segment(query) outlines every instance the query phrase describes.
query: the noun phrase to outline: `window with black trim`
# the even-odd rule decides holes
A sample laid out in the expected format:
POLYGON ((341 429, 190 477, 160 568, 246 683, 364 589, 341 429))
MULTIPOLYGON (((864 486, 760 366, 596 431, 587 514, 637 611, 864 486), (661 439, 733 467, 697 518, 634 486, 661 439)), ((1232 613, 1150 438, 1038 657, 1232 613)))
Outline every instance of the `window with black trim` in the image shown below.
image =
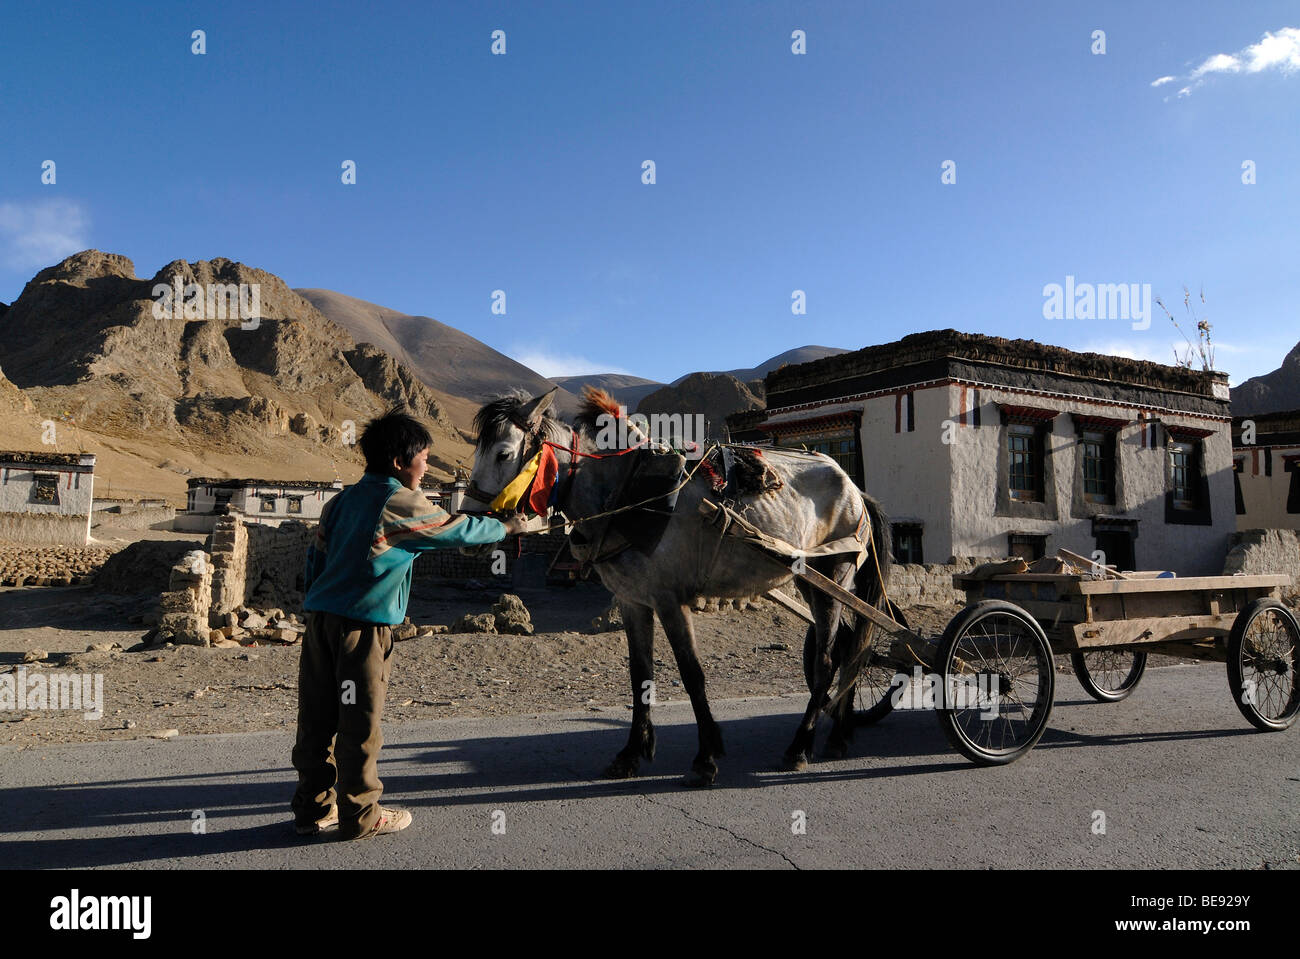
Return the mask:
POLYGON ((260 512, 274 512, 276 508, 277 498, 275 495, 260 495, 260 512))
POLYGON ((1017 557, 1029 562, 1042 558, 1045 554, 1046 548, 1046 535, 1018 533, 1009 533, 1008 538, 1008 556, 1013 558, 1017 557))
POLYGON ((1115 452, 1113 433, 1084 431, 1081 435, 1081 457, 1084 500, 1091 503, 1110 504, 1114 503, 1115 452))
POLYGON ((894 562, 900 564, 920 564, 924 562, 923 556, 922 535, 923 529, 920 523, 897 523, 892 525, 892 533, 894 562))
POLYGON ((287 512, 290 514, 302 514, 303 496, 289 496, 287 499, 287 512))
POLYGON ((1020 424, 1011 424, 1007 428, 1008 474, 1008 488, 1012 499, 1019 501, 1041 501, 1043 497, 1042 431, 1038 427, 1020 424))
POLYGON ((44 475, 38 474, 35 478, 35 483, 32 494, 34 502, 50 505, 59 505, 58 485, 58 475, 44 475))
POLYGON ((1171 440, 1168 446, 1168 454, 1170 458, 1169 480, 1172 497, 1172 504, 1175 509, 1192 511, 1199 508, 1198 492, 1199 486, 1199 442, 1184 440, 1171 440))

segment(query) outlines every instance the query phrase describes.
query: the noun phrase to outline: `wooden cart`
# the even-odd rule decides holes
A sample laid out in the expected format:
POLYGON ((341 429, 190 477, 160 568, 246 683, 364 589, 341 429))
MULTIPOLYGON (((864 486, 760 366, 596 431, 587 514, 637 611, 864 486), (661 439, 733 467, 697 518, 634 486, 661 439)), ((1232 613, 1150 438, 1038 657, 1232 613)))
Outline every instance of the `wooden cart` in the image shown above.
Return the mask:
MULTIPOLYGON (((1166 573, 1118 573, 1101 566, 1098 574, 956 575, 953 583, 967 591, 967 604, 936 641, 909 630, 896 606, 884 613, 816 571, 795 567, 796 578, 842 602, 874 628, 862 658, 839 673, 850 685, 836 694, 857 693, 859 723, 876 721, 893 709, 904 687, 914 697, 918 672, 950 742, 968 758, 981 765, 1008 764, 1028 752, 1043 734, 1050 716, 1055 689, 1055 653, 1070 653, 1075 673, 1087 692, 1099 701, 1114 702, 1129 696, 1140 680, 1149 652, 1226 662, 1229 688, 1240 713, 1260 731, 1289 729, 1300 715, 1300 688, 1296 680, 1300 628, 1293 613, 1276 597, 1289 578, 1282 575, 1245 575, 1178 578, 1166 573)), ((733 514, 730 531, 773 559, 784 562, 799 551, 762 533, 733 514)), ((768 594, 807 618, 807 610, 783 595, 768 594)), ((811 670, 811 632, 805 644, 805 670, 811 670)), ((710 504, 701 511, 711 515, 718 509, 710 504)))

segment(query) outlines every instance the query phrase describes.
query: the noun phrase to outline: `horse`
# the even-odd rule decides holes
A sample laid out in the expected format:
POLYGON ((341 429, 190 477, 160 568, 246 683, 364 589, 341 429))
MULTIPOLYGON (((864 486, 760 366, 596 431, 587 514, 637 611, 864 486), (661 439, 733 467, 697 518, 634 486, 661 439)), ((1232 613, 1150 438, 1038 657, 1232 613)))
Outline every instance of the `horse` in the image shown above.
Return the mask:
MULTIPOLYGON (((753 548, 709 524, 699 511, 702 499, 720 500, 713 481, 696 468, 679 492, 671 514, 647 507, 629 511, 621 518, 634 529, 639 522, 661 529, 652 545, 619 543, 607 549, 609 517, 604 517, 629 474, 635 450, 654 446, 633 419, 619 448, 610 449, 606 427, 622 410, 606 391, 586 387, 573 427, 559 422, 551 408, 555 390, 534 398, 520 390, 487 403, 475 415, 476 451, 467 497, 489 506, 545 446, 551 448, 557 464, 555 508, 572 526, 569 545, 576 557, 585 555, 620 607, 627 638, 632 699, 632 725, 627 743, 603 772, 609 779, 637 776, 641 760, 654 760, 655 734, 650 713, 654 687, 653 640, 656 614, 670 644, 697 724, 698 751, 684 780, 687 786, 710 786, 718 775, 717 757, 725 755, 720 728, 711 713, 693 631, 691 607, 698 596, 749 598, 790 582, 796 568, 755 553, 753 548)), ((739 496, 730 504, 759 529, 805 552, 856 535, 866 549, 798 559, 872 605, 886 601, 891 529, 879 504, 859 489, 835 461, 824 454, 764 446, 759 456, 775 481, 760 493, 739 496)), ((869 640, 867 620, 859 615, 851 628, 841 603, 799 581, 797 585, 814 618, 805 640, 805 677, 811 697, 779 767, 790 772, 804 769, 811 760, 818 714, 827 704, 835 669, 858 661, 869 640)), ((852 693, 839 698, 824 756, 844 757, 854 720, 852 693)))

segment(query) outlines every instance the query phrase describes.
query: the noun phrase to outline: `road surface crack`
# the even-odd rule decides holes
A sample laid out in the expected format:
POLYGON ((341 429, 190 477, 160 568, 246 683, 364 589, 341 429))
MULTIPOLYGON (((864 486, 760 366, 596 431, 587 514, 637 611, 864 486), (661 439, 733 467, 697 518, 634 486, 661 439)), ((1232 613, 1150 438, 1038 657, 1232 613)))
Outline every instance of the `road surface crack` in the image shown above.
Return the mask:
POLYGON ((723 825, 706 821, 693 815, 685 809, 670 803, 659 801, 646 794, 641 794, 641 798, 652 804, 658 805, 678 811, 686 818, 692 822, 722 831, 739 841, 761 850, 780 856, 790 867, 800 871, 800 867, 780 850, 765 846, 737 833, 733 830, 723 825))

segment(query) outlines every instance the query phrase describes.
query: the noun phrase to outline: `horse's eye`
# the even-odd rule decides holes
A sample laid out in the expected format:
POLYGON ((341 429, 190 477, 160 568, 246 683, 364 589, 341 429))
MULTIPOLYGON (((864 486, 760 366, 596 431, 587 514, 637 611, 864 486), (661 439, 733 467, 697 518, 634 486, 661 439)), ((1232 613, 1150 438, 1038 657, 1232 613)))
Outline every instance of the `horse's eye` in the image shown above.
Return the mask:
POLYGON ((511 455, 508 450, 504 450, 499 453, 497 457, 498 461, 504 461, 509 459, 511 455))

